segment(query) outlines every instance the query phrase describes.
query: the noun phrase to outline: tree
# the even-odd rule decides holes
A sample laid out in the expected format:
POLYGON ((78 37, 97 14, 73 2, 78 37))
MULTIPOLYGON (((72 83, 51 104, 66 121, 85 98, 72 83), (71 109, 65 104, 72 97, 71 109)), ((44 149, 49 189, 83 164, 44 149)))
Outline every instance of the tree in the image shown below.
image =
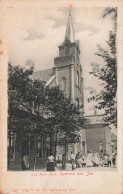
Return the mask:
MULTIPOLYGON (((9 132, 8 137, 11 138, 11 131, 17 132, 20 127, 21 134, 29 134, 33 133, 35 137, 39 136, 41 133, 46 134, 51 134, 51 140, 54 135, 56 137, 55 142, 55 146, 63 144, 65 145, 65 157, 66 155, 66 148, 68 143, 73 143, 78 141, 79 133, 80 129, 84 126, 85 120, 83 116, 77 107, 73 104, 71 102, 60 90, 58 86, 54 87, 50 87, 46 86, 45 82, 38 80, 33 80, 29 77, 33 72, 33 67, 28 68, 30 69, 25 69, 19 66, 13 66, 9 63, 8 74, 8 94, 9 98, 8 99, 9 103, 8 116, 8 126, 9 132)), ((51 142, 51 150, 52 148, 52 140, 51 142)), ((36 160, 36 153, 35 155, 35 162, 36 160)), ((56 154, 56 148, 55 150, 55 156, 56 154)), ((8 140, 11 142, 11 139, 8 140)), ((10 152, 7 153, 10 155, 10 152)))
POLYGON ((110 40, 106 41, 109 49, 107 50, 98 45, 98 52, 95 54, 100 57, 104 60, 105 65, 102 67, 98 64, 92 64, 92 72, 89 72, 92 74, 100 80, 102 81, 101 86, 103 88, 100 92, 95 95, 95 93, 93 93, 92 97, 88 99, 91 100, 96 100, 98 103, 99 104, 95 107, 99 109, 104 109, 105 112, 103 120, 109 124, 114 124, 112 125, 117 126, 117 69, 116 42, 116 33, 117 25, 116 21, 117 17, 117 9, 115 8, 106 8, 104 12, 103 17, 105 17, 110 14, 111 14, 112 18, 114 22, 114 31, 111 31, 109 34, 109 39, 110 40))
POLYGON ((22 129, 24 125, 23 118, 19 118, 18 120, 17 116, 21 113, 18 110, 19 107, 22 107, 23 104, 26 109, 26 103, 24 104, 23 99, 23 95, 26 90, 26 86, 28 83, 30 79, 29 80, 29 75, 31 75, 33 71, 33 68, 29 67, 31 68, 27 70, 23 70, 25 69, 18 67, 20 66, 13 67, 11 63, 9 63, 8 66, 8 137, 9 141, 8 158, 8 169, 9 167, 9 159, 10 159, 12 155, 11 151, 12 153, 11 146, 12 148, 11 142, 11 138, 12 134, 14 134, 17 129, 20 130, 20 125, 22 129))
POLYGON ((11 153, 11 142, 12 134, 19 133, 21 141, 23 140, 23 136, 28 135, 30 136, 31 132, 32 133, 36 136, 40 135, 41 133, 46 131, 46 120, 43 115, 43 110, 45 105, 44 90, 45 83, 43 81, 37 80, 33 80, 29 77, 32 75, 33 71, 33 66, 31 66, 27 69, 24 68, 19 66, 13 66, 13 65, 9 63, 8 66, 8 136, 9 140, 8 159, 8 169, 9 167, 9 158, 10 160, 12 154, 11 153), (40 112, 39 109, 39 104, 40 106, 40 112))
MULTIPOLYGON (((48 106, 49 104, 49 110, 51 111, 54 118, 52 124, 53 122, 54 128, 53 126, 56 139, 55 142, 55 149, 57 145, 64 145, 65 151, 65 161, 66 163, 67 145, 69 143, 73 143, 77 142, 80 135, 79 132, 84 126, 85 124, 85 119, 83 115, 81 113, 78 107, 71 103, 71 100, 64 95, 60 90, 58 86, 50 88, 46 91, 48 106)), ((55 156, 56 154, 56 148, 55 150, 55 156)))

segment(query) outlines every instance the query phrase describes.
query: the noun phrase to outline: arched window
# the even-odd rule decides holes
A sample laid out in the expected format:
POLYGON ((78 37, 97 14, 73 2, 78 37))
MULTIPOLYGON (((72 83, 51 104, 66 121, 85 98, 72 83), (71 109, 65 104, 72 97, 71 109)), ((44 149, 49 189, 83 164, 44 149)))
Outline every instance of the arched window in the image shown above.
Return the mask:
POLYGON ((86 142, 82 141, 82 152, 85 153, 85 143, 86 142))
POLYGON ((79 106, 79 99, 77 98, 75 102, 75 104, 78 108, 79 106))
POLYGON ((66 78, 64 76, 62 79, 62 91, 65 91, 66 89, 66 78))
POLYGON ((103 143, 101 141, 99 144, 99 151, 102 152, 103 152, 103 143))
POLYGON ((65 55, 69 55, 69 48, 66 44, 65 49, 65 55))
POLYGON ((77 86, 79 86, 79 72, 77 70, 77 74, 76 81, 77 86))

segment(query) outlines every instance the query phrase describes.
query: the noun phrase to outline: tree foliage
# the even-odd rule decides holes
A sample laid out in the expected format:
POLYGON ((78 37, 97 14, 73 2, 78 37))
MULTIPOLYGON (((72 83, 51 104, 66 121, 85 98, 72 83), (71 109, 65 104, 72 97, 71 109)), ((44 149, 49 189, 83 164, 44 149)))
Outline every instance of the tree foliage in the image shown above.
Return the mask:
POLYGON ((49 111, 53 113, 55 120, 54 119, 56 131, 59 137, 57 141, 61 143, 64 142, 65 135, 66 137, 67 142, 72 142, 77 141, 79 134, 80 127, 83 128, 85 124, 85 119, 78 108, 73 104, 72 104, 70 99, 66 98, 65 96, 60 90, 58 86, 50 88, 49 89, 48 87, 46 92, 48 105, 49 111))
POLYGON ((60 90, 58 86, 50 87, 46 86, 45 82, 38 80, 32 80, 30 75, 33 73, 33 67, 28 68, 30 69, 25 69, 19 66, 13 66, 9 63, 8 72, 8 100, 9 108, 8 112, 9 120, 8 118, 9 124, 9 128, 10 126, 15 129, 19 127, 16 126, 20 126, 24 132, 39 134, 41 133, 52 132, 52 134, 61 134, 58 142, 62 142, 65 134, 68 142, 72 142, 77 141, 78 135, 77 131, 79 131, 79 126, 83 127, 85 123, 84 118, 78 108, 73 104, 71 102, 60 90))
POLYGON ((115 8, 106 8, 104 12, 103 17, 105 17, 110 14, 111 15, 114 22, 114 30, 109 33, 109 40, 107 41, 106 42, 108 46, 108 49, 102 48, 99 44, 98 47, 98 53, 97 51, 96 55, 102 58, 104 62, 105 66, 104 64, 103 67, 98 64, 92 64, 92 72, 89 72, 92 74, 100 80, 102 81, 101 86, 103 89, 98 93, 93 93, 92 97, 88 100, 96 100, 98 103, 99 104, 95 107, 99 109, 104 109, 105 111, 104 117, 104 121, 108 122, 110 124, 114 124, 112 125, 117 126, 117 66, 116 39, 116 26, 117 9, 115 8))

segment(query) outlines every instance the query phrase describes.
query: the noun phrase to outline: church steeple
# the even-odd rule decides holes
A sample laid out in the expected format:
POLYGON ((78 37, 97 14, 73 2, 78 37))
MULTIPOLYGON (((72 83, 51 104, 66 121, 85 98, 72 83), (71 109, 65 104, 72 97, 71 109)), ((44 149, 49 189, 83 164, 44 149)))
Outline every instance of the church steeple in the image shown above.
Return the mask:
POLYGON ((69 12, 67 24, 65 36, 63 43, 60 45, 59 46, 59 57, 55 58, 54 60, 55 66, 61 66, 71 64, 78 65, 79 67, 79 58, 80 52, 79 45, 79 41, 75 40, 73 24, 72 19, 71 11, 69 8, 69 12))
POLYGON ((75 42, 75 38, 73 25, 72 18, 71 11, 69 8, 69 14, 68 18, 66 31, 65 38, 67 37, 71 42, 75 42))
POLYGON ((54 58, 54 72, 56 76, 56 84, 60 86, 61 90, 70 98, 72 102, 77 102, 80 106, 82 105, 83 106, 84 99, 83 94, 83 85, 82 72, 82 68, 80 62, 80 52, 79 41, 77 40, 75 40, 73 24, 72 21, 71 10, 69 9, 68 19, 67 24, 66 30, 65 37, 61 45, 58 46, 59 50, 59 56, 54 58))

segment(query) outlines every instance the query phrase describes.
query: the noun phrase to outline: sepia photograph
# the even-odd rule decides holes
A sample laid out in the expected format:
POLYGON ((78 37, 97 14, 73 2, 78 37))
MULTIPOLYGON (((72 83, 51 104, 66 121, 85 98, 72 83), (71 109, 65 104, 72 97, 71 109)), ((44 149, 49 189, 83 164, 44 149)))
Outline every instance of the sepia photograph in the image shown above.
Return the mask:
POLYGON ((46 0, 24 0, 4 1, 0 0, 0 65, 1 69, 0 78, 0 194, 11 194, 15 193, 20 194, 26 193, 33 194, 39 193, 40 194, 72 194, 121 194, 123 189, 123 138, 122 124, 123 118, 123 67, 122 63, 123 59, 123 2, 112 0, 107 1, 101 0, 96 1, 72 0, 54 0, 50 1, 46 0))
POLYGON ((6 18, 11 16, 11 22, 8 23, 10 42, 8 58, 8 73, 7 77, 8 81, 8 87, 7 91, 8 95, 7 146, 7 170, 10 171, 113 171, 117 172, 117 43, 117 7, 73 7, 71 5, 68 7, 58 7, 44 8, 40 7, 32 8, 21 8, 15 9, 9 6, 6 18))

